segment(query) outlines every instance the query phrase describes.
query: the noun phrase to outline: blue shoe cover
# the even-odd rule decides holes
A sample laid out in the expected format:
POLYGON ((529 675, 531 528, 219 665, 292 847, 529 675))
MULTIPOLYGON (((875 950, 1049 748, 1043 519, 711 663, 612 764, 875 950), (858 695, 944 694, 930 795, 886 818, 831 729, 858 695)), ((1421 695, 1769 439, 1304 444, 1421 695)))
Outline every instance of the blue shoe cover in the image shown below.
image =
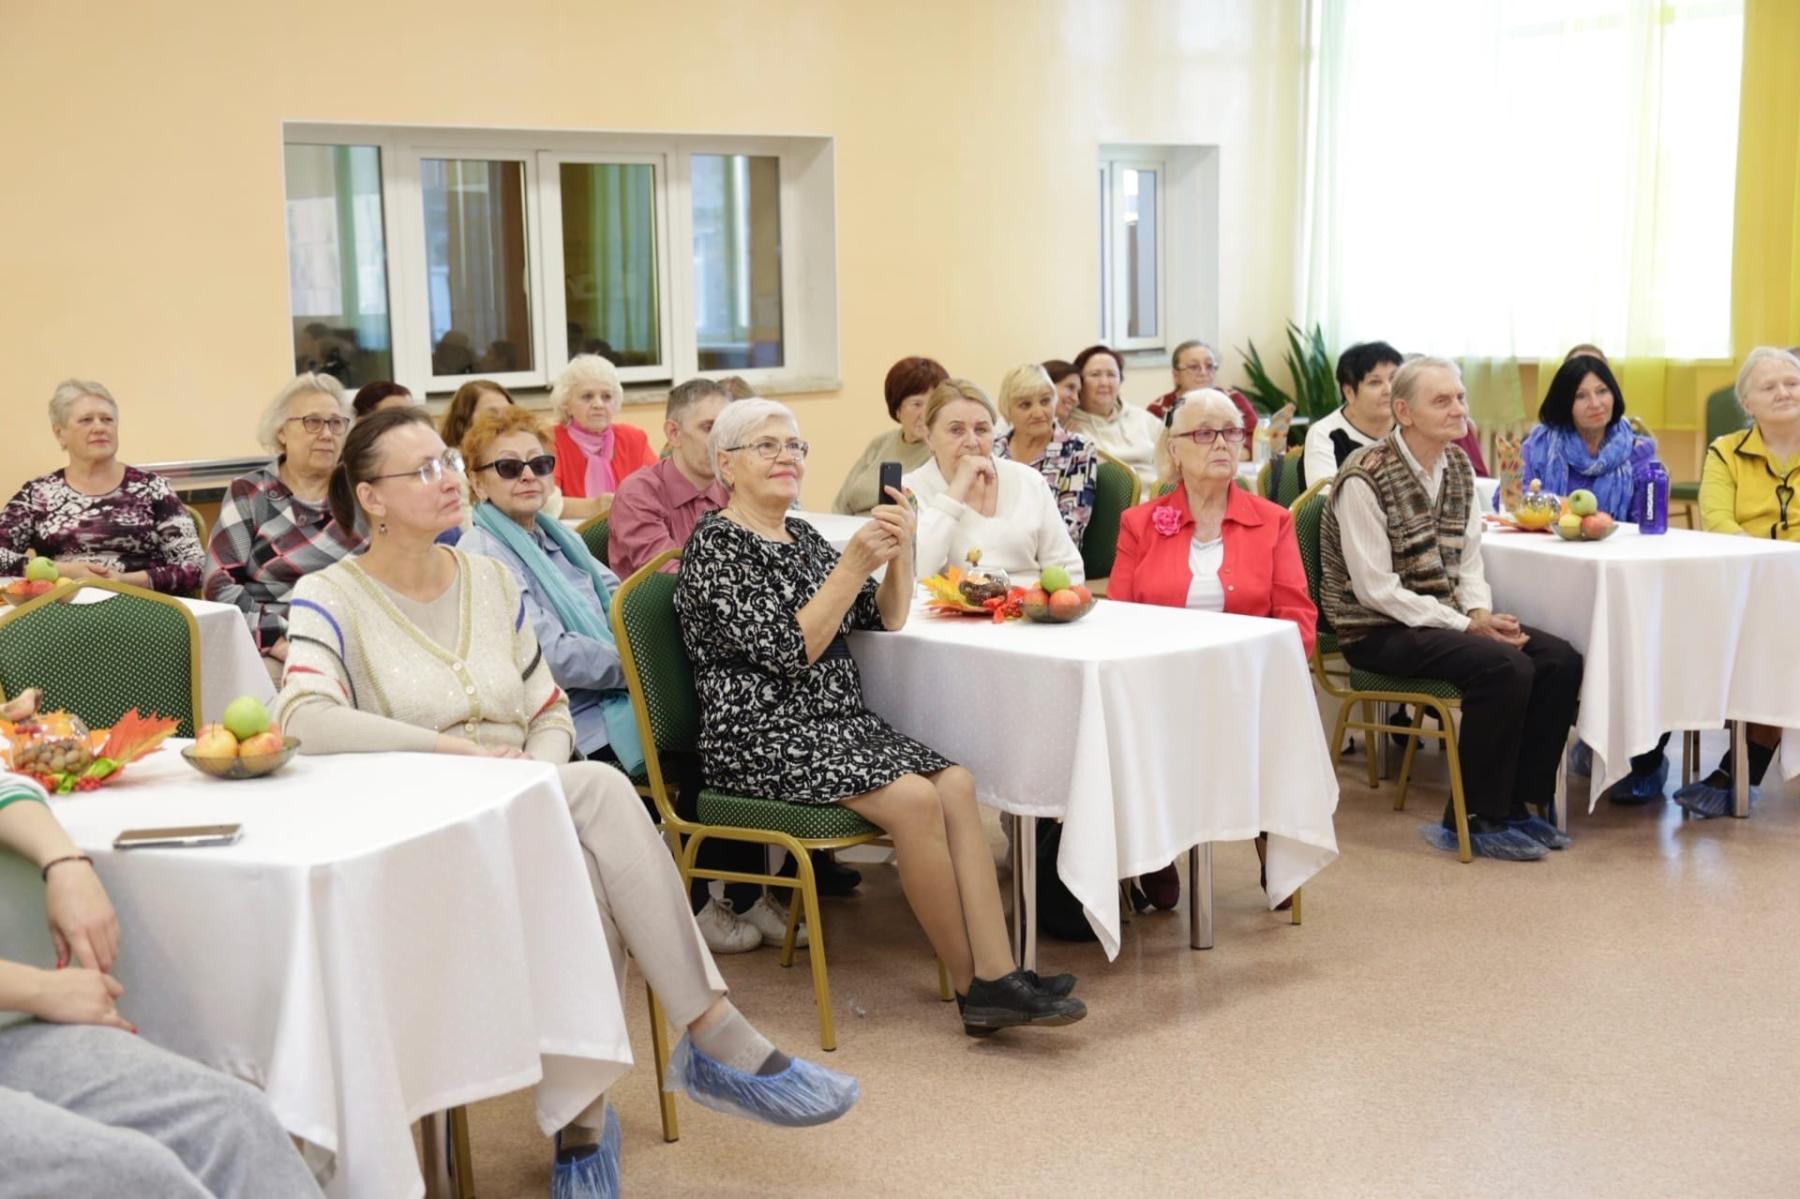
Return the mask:
MULTIPOLYGON (((1487 833, 1472 833, 1470 837, 1472 854, 1502 860, 1527 861, 1540 859, 1550 852, 1546 847, 1530 837, 1511 828, 1507 828, 1500 831, 1487 833)), ((1440 849, 1454 853, 1458 852, 1458 842, 1455 830, 1446 828, 1440 823, 1420 825, 1421 834, 1427 842, 1440 849)))
POLYGON ((604 1128, 599 1145, 572 1152, 570 1159, 565 1161, 560 1149, 553 1165, 551 1199, 616 1199, 620 1192, 620 1169, 619 1165, 621 1133, 616 1113, 609 1104, 606 1109, 604 1128))
MULTIPOLYGON (((1731 789, 1712 786, 1702 781, 1686 785, 1676 790, 1672 798, 1693 817, 1703 819, 1730 815, 1733 810, 1733 798, 1731 789)), ((1752 789, 1751 796, 1753 802, 1756 790, 1752 789)))
POLYGON ((1669 761, 1665 757, 1649 775, 1631 774, 1608 789, 1604 794, 1604 798, 1613 803, 1628 806, 1640 806, 1662 798, 1669 774, 1669 761))
POLYGON ((786 1068, 772 1075, 750 1075, 712 1059, 694 1047, 685 1033, 671 1055, 665 1076, 665 1089, 672 1091, 686 1091, 695 1102, 721 1112, 777 1126, 800 1127, 829 1123, 846 1113, 859 1099, 859 1083, 853 1078, 799 1058, 791 1058, 786 1068))
POLYGON ((1551 823, 1535 816, 1505 822, 1507 829, 1521 833, 1552 851, 1566 849, 1572 842, 1571 837, 1551 823))

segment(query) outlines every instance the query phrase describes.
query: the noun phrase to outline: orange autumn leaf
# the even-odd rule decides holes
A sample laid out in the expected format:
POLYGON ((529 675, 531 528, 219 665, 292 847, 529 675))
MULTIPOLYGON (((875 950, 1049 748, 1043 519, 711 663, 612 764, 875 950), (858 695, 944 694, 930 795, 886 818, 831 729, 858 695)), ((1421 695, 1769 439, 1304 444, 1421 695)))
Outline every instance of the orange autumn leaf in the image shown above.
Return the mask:
POLYGON ((153 715, 146 717, 134 708, 119 719, 106 734, 104 744, 98 751, 98 756, 110 759, 122 765, 141 758, 156 748, 176 730, 178 721, 153 715))

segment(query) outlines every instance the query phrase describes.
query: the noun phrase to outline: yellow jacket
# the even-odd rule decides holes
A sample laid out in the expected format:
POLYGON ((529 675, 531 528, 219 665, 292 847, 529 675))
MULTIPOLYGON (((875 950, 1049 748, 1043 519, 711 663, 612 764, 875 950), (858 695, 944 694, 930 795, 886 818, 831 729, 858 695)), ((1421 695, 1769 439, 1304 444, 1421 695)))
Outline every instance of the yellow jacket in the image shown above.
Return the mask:
POLYGON ((1800 542, 1800 500, 1794 493, 1800 486, 1800 454, 1780 463, 1772 460, 1758 428, 1754 426, 1749 430, 1727 434, 1712 442, 1706 454, 1699 499, 1704 529, 1711 532, 1736 533, 1800 542), (1786 500, 1784 520, 1782 499, 1786 500))

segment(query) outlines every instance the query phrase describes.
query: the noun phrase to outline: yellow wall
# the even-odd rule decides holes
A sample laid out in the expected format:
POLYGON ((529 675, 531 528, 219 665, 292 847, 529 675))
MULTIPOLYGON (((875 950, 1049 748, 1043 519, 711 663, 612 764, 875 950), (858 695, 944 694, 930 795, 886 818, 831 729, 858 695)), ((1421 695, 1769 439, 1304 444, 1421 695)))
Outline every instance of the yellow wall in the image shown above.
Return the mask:
MULTIPOLYGON (((823 507, 860 446, 886 422, 879 382, 894 357, 929 352, 991 389, 1015 361, 1073 354, 1095 329, 1096 145, 1107 142, 1222 144, 1222 325, 1227 345, 1278 341, 1291 306, 1301 112, 1301 4, 1274 0, 920 0, 894 5, 862 0, 518 0, 502 6, 456 0, 322 0, 301 6, 242 2, 80 5, 44 0, 4 0, 0 76, 8 181, 0 193, 0 327, 8 332, 0 372, 7 435, 0 438, 0 494, 59 461, 42 412, 53 384, 69 374, 100 378, 122 399, 124 454, 143 462, 252 453, 254 413, 291 370, 283 215, 282 120, 832 135, 837 141, 842 392, 796 401, 804 430, 817 445, 805 500, 823 507)), ((1167 387, 1166 371, 1129 379, 1126 393, 1143 402, 1167 387)), ((659 415, 636 408, 627 418, 651 428, 659 415)))

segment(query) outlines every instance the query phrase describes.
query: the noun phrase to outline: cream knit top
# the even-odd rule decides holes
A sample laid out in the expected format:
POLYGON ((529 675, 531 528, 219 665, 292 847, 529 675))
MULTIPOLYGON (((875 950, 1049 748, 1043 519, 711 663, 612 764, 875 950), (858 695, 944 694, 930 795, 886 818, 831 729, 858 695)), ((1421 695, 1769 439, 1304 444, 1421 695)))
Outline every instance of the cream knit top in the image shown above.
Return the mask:
POLYGON ((519 748, 544 761, 567 762, 575 735, 566 698, 553 682, 525 613, 520 592, 502 562, 443 548, 457 560, 457 579, 441 598, 421 605, 391 593, 350 558, 300 580, 293 591, 286 666, 274 718, 311 753, 395 751, 433 752, 439 732, 489 745, 519 748))

